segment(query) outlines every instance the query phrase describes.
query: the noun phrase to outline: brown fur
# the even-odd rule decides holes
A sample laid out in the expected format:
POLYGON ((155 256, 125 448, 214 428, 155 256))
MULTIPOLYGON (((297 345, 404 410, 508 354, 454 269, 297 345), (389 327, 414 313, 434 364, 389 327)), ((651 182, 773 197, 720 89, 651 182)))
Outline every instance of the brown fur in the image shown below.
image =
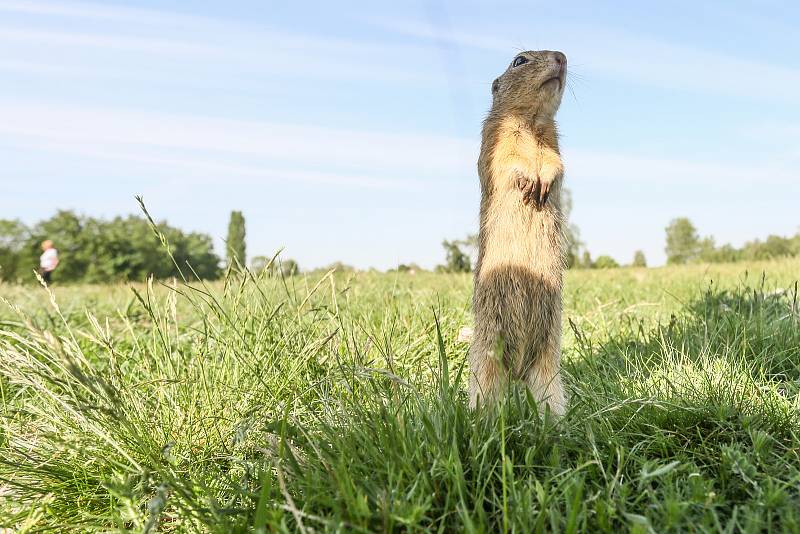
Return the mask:
POLYGON ((478 165, 482 194, 480 209, 479 249, 475 275, 473 306, 475 317, 475 327, 470 354, 470 406, 491 401, 501 393, 509 379, 525 382, 537 400, 549 405, 553 413, 563 414, 566 403, 560 377, 560 359, 563 255, 562 216, 560 195, 563 172, 554 117, 560 103, 566 75, 566 58, 559 52, 522 52, 528 63, 510 67, 493 84, 493 106, 483 125, 481 152, 478 165))

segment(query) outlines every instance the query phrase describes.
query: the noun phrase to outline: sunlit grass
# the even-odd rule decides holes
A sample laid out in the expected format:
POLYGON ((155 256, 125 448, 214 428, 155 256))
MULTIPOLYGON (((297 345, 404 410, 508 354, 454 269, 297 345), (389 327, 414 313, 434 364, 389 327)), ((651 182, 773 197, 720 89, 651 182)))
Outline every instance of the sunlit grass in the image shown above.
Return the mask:
POLYGON ((800 442, 797 437, 800 396, 800 335, 796 285, 800 260, 758 264, 568 272, 566 281, 564 374, 571 401, 569 414, 561 420, 543 418, 524 390, 513 390, 497 412, 469 412, 465 398, 467 346, 455 341, 459 327, 470 323, 471 279, 465 275, 358 274, 280 279, 232 278, 214 285, 54 286, 56 307, 42 288, 0 285, 0 293, 10 304, 0 312, 0 526, 21 530, 266 531, 573 531, 800 530, 800 442))

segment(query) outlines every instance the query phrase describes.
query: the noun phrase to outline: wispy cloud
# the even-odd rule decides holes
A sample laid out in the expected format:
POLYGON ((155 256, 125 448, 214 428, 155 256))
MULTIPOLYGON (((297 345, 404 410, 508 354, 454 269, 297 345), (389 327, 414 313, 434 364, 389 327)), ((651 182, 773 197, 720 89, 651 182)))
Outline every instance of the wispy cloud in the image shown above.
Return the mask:
POLYGON ((23 43, 33 43, 37 45, 62 46, 74 46, 93 47, 145 52, 156 54, 181 55, 190 55, 198 57, 213 57, 220 54, 220 49, 215 47, 196 43, 156 38, 151 37, 143 38, 97 33, 86 33, 68 32, 53 30, 41 30, 25 28, 20 29, 12 28, 0 28, 0 41, 23 43))
POLYGON ((0 71, 28 73, 40 74, 54 76, 67 76, 76 72, 75 68, 54 63, 23 61, 13 60, 0 60, 0 71))
POLYGON ((209 18, 166 11, 96 3, 74 2, 43 1, 29 0, 25 1, 13 0, 0 0, 0 11, 33 15, 64 17, 76 19, 105 20, 117 20, 132 23, 154 25, 195 23, 200 22, 209 22, 209 18))
POLYGON ((194 116, 122 111, 117 109, 69 108, 35 103, 0 105, 0 136, 4 144, 23 143, 43 149, 66 151, 84 156, 133 160, 148 164, 177 166, 188 172, 209 171, 256 177, 280 173, 285 178, 307 181, 355 186, 394 188, 417 188, 419 179, 450 178, 471 171, 475 143, 445 136, 412 135, 327 128, 323 127, 253 121, 238 121, 194 116))
MULTIPOLYGON (((777 98, 795 101, 800 80, 800 70, 772 64, 768 61, 758 61, 729 56, 700 48, 660 41, 617 29, 572 24, 564 27, 551 25, 536 32, 537 41, 557 43, 564 48, 573 63, 580 65, 580 70, 604 77, 620 77, 626 80, 664 87, 729 95, 754 99, 777 98)), ((510 54, 525 44, 514 40, 512 31, 498 32, 489 27, 456 30, 444 35, 427 23, 413 20, 371 18, 373 24, 396 33, 434 42, 444 40, 460 47, 510 54)))
MULTIPOLYGON (((43 61, 44 51, 51 50, 62 58, 70 48, 103 51, 113 50, 136 53, 140 56, 138 60, 129 57, 117 58, 109 66, 107 57, 97 71, 99 75, 107 68, 115 72, 116 63, 123 62, 126 70, 139 70, 144 78, 166 58, 176 57, 190 60, 183 69, 207 69, 212 65, 224 72, 240 71, 267 74, 276 80, 281 76, 293 76, 311 80, 363 80, 373 82, 429 83, 440 79, 439 72, 414 59, 425 55, 427 45, 395 44, 372 40, 343 38, 307 33, 300 29, 290 31, 255 23, 188 15, 167 11, 83 3, 45 2, 24 3, 11 0, 0 0, 0 11, 32 15, 20 21, 0 23, 0 48, 16 47, 14 61, 18 64, 27 64, 33 73, 43 61), (75 19, 84 23, 74 25, 75 19)), ((97 59, 86 55, 81 61, 90 63, 97 59)), ((40 74, 47 74, 46 65, 41 65, 40 74)), ((70 53, 67 58, 73 62, 78 56, 70 53)))
POLYGON ((744 162, 740 164, 732 164, 709 161, 675 158, 671 159, 648 157, 623 151, 600 151, 583 149, 568 149, 565 154, 565 163, 570 178, 584 180, 599 180, 610 186, 640 187, 650 185, 690 191, 697 186, 725 188, 729 191, 738 190, 756 190, 769 186, 793 186, 800 178, 800 171, 780 162, 771 163, 744 162))
MULTIPOLYGON (((267 177, 277 173, 303 181, 370 187, 401 188, 418 188, 422 180, 470 180, 473 176, 478 147, 477 141, 456 137, 352 130, 293 124, 222 119, 199 116, 93 108, 72 108, 30 102, 12 105, 0 105, 0 135, 5 144, 25 142, 50 150, 67 151, 87 157, 125 159, 159 166, 170 165, 192 173, 212 169, 215 175, 227 173, 243 177, 267 177)), ((777 164, 728 164, 698 160, 655 158, 618 151, 609 152, 571 147, 566 150, 565 157, 570 180, 598 180, 618 186, 648 183, 679 186, 722 185, 728 188, 750 188, 755 184, 789 185, 795 183, 799 175, 793 169, 777 164)))
POLYGON ((70 143, 59 141, 21 138, 5 144, 12 146, 45 152, 56 156, 60 154, 72 158, 76 157, 134 165, 143 172, 159 178, 160 183, 168 182, 193 187, 208 185, 218 185, 223 179, 227 186, 252 186, 265 184, 282 185, 289 183, 382 190, 421 191, 425 185, 420 181, 379 178, 355 173, 310 171, 297 168, 271 168, 266 164, 241 164, 222 157, 204 154, 171 155, 134 146, 122 146, 112 149, 88 145, 84 143, 70 143))

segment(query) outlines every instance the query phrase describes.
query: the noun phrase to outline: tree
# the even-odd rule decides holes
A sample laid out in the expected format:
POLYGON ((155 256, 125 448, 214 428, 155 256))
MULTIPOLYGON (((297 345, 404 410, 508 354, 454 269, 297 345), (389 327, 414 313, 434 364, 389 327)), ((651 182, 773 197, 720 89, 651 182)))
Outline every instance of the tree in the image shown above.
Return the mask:
POLYGON ((716 248, 708 258, 704 258, 704 261, 721 263, 741 261, 743 258, 742 250, 738 250, 730 244, 726 244, 717 248, 716 248))
POLYGON ((666 228, 666 245, 665 249, 668 264, 684 264, 696 259, 700 253, 701 245, 696 229, 688 218, 677 218, 672 220, 666 228))
POLYGON ((48 239, 53 241, 59 256, 59 264, 55 274, 55 279, 59 281, 83 280, 90 265, 95 262, 103 260, 95 257, 93 243, 97 236, 93 233, 85 232, 87 220, 68 210, 60 210, 51 218, 37 223, 30 232, 21 255, 21 259, 28 273, 38 268, 42 242, 48 239))
POLYGON ((570 222, 571 213, 573 204, 571 192, 568 188, 563 188, 561 194, 563 218, 565 222, 564 231, 566 246, 566 252, 565 256, 567 267, 570 268, 577 266, 579 262, 580 249, 584 246, 580 239, 580 232, 578 228, 575 224, 570 222))
POLYGON ((449 272, 471 272, 471 264, 469 256, 461 250, 460 245, 461 244, 458 240, 450 241, 444 240, 442 244, 446 253, 446 263, 443 269, 449 272))
POLYGON ((251 270, 256 274, 260 274, 267 270, 266 274, 270 276, 287 277, 299 274, 300 270, 297 262, 292 259, 285 259, 275 258, 274 261, 271 257, 261 256, 254 256, 251 261, 251 270))
POLYGON ((420 266, 413 262, 409 264, 402 263, 398 265, 396 269, 391 270, 389 271, 416 273, 424 270, 420 266))
POLYGON ((644 254, 642 250, 637 250, 634 255, 632 266, 635 267, 647 267, 646 259, 644 254))
POLYGON ((251 271, 256 274, 261 274, 268 266, 271 268, 270 262, 272 258, 265 256, 256 256, 251 259, 250 266, 251 271))
POLYGON ((226 243, 227 247, 227 264, 229 269, 238 270, 239 265, 246 266, 245 220, 241 211, 232 211, 230 217, 227 239, 226 243))
POLYGON ((598 269, 615 268, 619 267, 618 262, 611 257, 607 255, 601 255, 593 262, 593 267, 598 269))
POLYGON ((466 238, 455 242, 459 247, 468 257, 471 265, 477 262, 479 247, 479 242, 478 233, 468 234, 466 238))
MULTIPOLYGON (((0 219, 0 280, 15 280, 25 275, 23 264, 21 261, 21 253, 29 231, 25 225, 18 220, 8 220, 0 219)), ((30 266, 28 270, 28 274, 33 270, 34 266, 30 266)))
POLYGON ((163 222, 157 223, 158 231, 164 235, 169 243, 174 263, 146 219, 134 216, 122 217, 107 220, 77 215, 70 211, 59 211, 54 217, 38 223, 29 230, 0 221, 0 265, 4 265, 2 276, 6 277, 5 265, 16 262, 16 278, 33 282, 32 272, 38 265, 42 240, 51 239, 59 252, 60 261, 55 275, 58 282, 78 281, 100 283, 124 280, 144 281, 148 276, 163 278, 179 276, 178 267, 186 278, 214 279, 218 277, 220 259, 214 252, 210 236, 197 233, 186 233, 163 222), (3 253, 13 253, 13 257, 3 259, 3 253))
POLYGON ((280 275, 283 277, 287 277, 296 275, 300 273, 300 269, 298 264, 295 260, 291 259, 284 260, 280 260, 279 265, 280 275))
POLYGON ((347 273, 356 271, 355 267, 344 263, 341 261, 336 261, 322 268, 321 270, 328 271, 333 270, 338 273, 347 273))
POLYGON ((210 235, 194 232, 183 234, 179 230, 175 230, 180 234, 179 244, 173 253, 176 260, 185 272, 184 266, 192 266, 187 277, 193 277, 195 275, 201 279, 215 279, 219 277, 220 271, 220 258, 213 252, 213 242, 210 235))
POLYGON ((758 240, 745 244, 744 251, 747 256, 752 259, 759 260, 770 259, 791 256, 797 253, 793 247, 793 240, 790 238, 786 238, 774 235, 769 235, 764 243, 758 240))
POLYGON ((698 239, 696 260, 706 262, 712 261, 715 255, 716 247, 714 237, 709 236, 698 239))
POLYGON ((584 268, 589 269, 593 267, 593 263, 592 261, 590 252, 588 250, 584 250, 580 264, 581 267, 584 268))

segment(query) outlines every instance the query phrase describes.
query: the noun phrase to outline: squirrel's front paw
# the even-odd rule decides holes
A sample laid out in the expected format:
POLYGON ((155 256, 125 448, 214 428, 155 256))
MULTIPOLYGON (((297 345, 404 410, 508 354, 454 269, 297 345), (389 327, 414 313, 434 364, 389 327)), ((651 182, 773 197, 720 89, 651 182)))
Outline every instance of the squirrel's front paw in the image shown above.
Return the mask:
POLYGON ((553 180, 543 180, 538 176, 532 178, 518 172, 516 180, 516 184, 518 188, 522 193, 522 202, 527 205, 532 202, 536 210, 542 210, 547 201, 553 180))

